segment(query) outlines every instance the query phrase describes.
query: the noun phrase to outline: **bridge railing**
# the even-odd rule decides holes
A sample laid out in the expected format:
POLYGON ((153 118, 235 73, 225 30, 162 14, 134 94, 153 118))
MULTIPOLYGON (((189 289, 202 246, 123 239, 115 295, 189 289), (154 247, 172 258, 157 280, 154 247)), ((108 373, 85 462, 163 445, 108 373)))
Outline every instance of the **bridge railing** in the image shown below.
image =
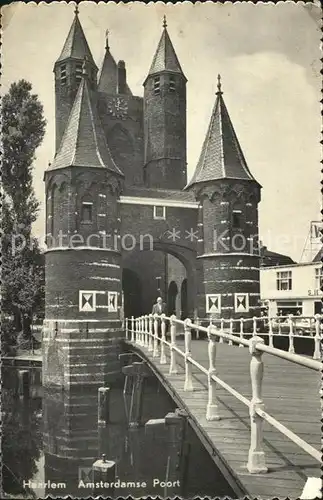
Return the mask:
MULTIPOLYGON (((234 335, 232 325, 235 320, 230 320, 229 333, 225 332, 225 320, 220 319, 220 330, 211 321, 207 327, 194 323, 189 318, 183 321, 178 319, 174 316, 168 317, 164 315, 148 315, 137 318, 125 319, 127 340, 151 352, 152 356, 159 359, 160 364, 167 364, 169 359, 169 374, 176 375, 178 371, 178 358, 181 357, 184 361, 185 372, 184 391, 194 391, 192 372, 193 365, 208 378, 208 401, 206 409, 206 419, 210 421, 216 421, 221 419, 216 392, 217 385, 219 385, 249 408, 250 420, 250 445, 247 463, 247 469, 251 473, 267 472, 265 453, 263 449, 263 423, 266 421, 316 460, 321 462, 321 453, 265 411, 262 396, 262 385, 264 369, 262 358, 263 353, 278 357, 315 371, 322 371, 323 364, 317 360, 290 352, 286 352, 265 344, 263 339, 255 333, 248 339, 242 337, 244 332, 240 330, 239 335, 234 335), (228 341, 229 345, 236 344, 243 347, 248 347, 250 354, 250 373, 252 392, 252 398, 249 400, 232 387, 217 376, 216 363, 216 348, 217 340, 221 342, 228 341), (208 370, 193 358, 191 352, 192 330, 207 333, 208 343, 207 347, 209 364, 208 370), (178 326, 184 333, 184 350, 180 349, 177 344, 176 333, 178 326), (167 323, 170 327, 170 343, 166 338, 167 323), (168 349, 169 357, 165 356, 168 349)), ((320 337, 321 327, 321 317, 315 317, 316 337, 320 337)))
MULTIPOLYGON (((267 317, 258 317, 234 319, 212 319, 212 323, 219 328, 227 333, 238 334, 240 338, 244 338, 244 336, 257 335, 268 337, 268 342, 271 347, 274 347, 274 338, 282 336, 288 337, 289 341, 288 352, 294 353, 295 349, 294 338, 312 339, 314 350, 313 355, 313 359, 320 359, 321 355, 320 350, 320 345, 322 329, 322 317, 319 313, 313 316, 295 316, 290 314, 285 316, 267 317)), ((210 322, 210 318, 195 318, 193 322, 199 326, 210 322)), ((197 338, 199 338, 199 330, 197 330, 197 338)), ((228 343, 232 346, 232 340, 228 343)), ((220 338, 221 344, 224 340, 220 338)))

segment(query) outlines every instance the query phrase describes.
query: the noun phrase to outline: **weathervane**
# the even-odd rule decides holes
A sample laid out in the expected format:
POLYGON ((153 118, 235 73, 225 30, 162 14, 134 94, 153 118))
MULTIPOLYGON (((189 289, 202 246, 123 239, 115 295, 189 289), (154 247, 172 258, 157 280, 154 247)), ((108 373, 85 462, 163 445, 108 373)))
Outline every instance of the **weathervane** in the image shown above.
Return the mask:
POLYGON ((163 28, 166 29, 167 25, 166 15, 164 15, 163 18, 163 28))
POLYGON ((77 15, 79 14, 79 10, 77 2, 76 4, 74 12, 76 16, 77 15))
POLYGON ((218 82, 217 84, 218 92, 216 93, 222 94, 221 78, 221 76, 219 73, 217 78, 218 82))
POLYGON ((105 47, 107 51, 109 48, 109 39, 108 41, 109 35, 109 29, 107 29, 105 33, 106 41, 106 47, 105 47))

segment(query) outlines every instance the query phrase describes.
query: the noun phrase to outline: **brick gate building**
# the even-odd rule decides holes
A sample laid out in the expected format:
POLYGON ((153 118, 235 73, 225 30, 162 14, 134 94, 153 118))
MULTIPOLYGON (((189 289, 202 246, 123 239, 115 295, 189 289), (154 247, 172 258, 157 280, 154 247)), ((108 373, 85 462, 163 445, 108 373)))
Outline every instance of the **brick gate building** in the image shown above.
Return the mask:
POLYGON ((116 355, 119 339, 122 335, 120 317, 122 310, 126 316, 149 313, 158 295, 162 294, 168 303, 169 314, 174 312, 183 317, 197 315, 202 318, 209 314, 226 317, 257 315, 260 309, 259 298, 258 206, 261 188, 248 168, 224 102, 220 79, 208 130, 193 177, 187 184, 186 103, 186 79, 169 36, 165 19, 160 40, 147 75, 143 75, 143 97, 134 96, 128 86, 124 61, 115 62, 107 40, 104 60, 99 72, 88 45, 76 10, 74 19, 61 53, 54 66, 56 111, 56 155, 45 173, 46 197, 46 333, 44 341, 44 372, 48 382, 70 384, 85 383, 102 379, 118 370, 116 355), (107 373, 107 355, 112 359, 107 373))

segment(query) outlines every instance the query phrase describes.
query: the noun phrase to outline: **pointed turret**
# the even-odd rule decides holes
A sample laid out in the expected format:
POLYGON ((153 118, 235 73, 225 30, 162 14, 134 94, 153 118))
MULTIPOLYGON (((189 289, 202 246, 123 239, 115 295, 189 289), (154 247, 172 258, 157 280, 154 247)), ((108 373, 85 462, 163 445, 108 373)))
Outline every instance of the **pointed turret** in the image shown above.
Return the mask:
POLYGON ((132 93, 126 82, 126 77, 125 66, 121 64, 121 69, 119 64, 123 62, 121 60, 118 65, 117 65, 115 60, 110 51, 108 35, 109 35, 109 31, 107 29, 106 34, 106 39, 105 54, 99 74, 98 81, 98 90, 105 93, 114 95, 117 94, 121 94, 132 95, 132 93))
POLYGON ((118 175, 123 177, 122 173, 116 165, 109 150, 93 98, 93 94, 90 88, 88 74, 87 65, 84 61, 83 66, 82 80, 77 93, 66 127, 59 149, 49 170, 53 170, 72 166, 101 168, 105 168, 118 175))
POLYGON ((90 50, 82 27, 78 16, 79 12, 78 7, 76 6, 74 19, 60 55, 56 62, 60 62, 70 58, 82 60, 86 57, 94 66, 95 64, 90 50))
POLYGON ((203 145, 199 160, 194 174, 187 187, 197 183, 202 183, 222 179, 231 179, 256 181, 249 170, 223 98, 223 93, 221 87, 221 79, 219 74, 218 79, 218 90, 216 94, 216 99, 207 133, 203 145))
POLYGON ((61 53, 54 66, 55 82, 56 114, 56 150, 57 152, 77 91, 78 87, 82 78, 82 64, 85 57, 88 62, 89 82, 92 89, 95 89, 97 84, 97 73, 98 69, 94 62, 92 55, 85 37, 84 32, 79 19, 79 12, 76 6, 74 19, 61 53))
POLYGON ((258 204, 260 200, 260 185, 253 177, 247 165, 223 99, 220 75, 219 77, 215 103, 210 122, 199 160, 193 177, 186 188, 193 190, 201 208, 198 233, 199 240, 198 252, 202 270, 201 306, 200 315, 213 311, 223 317, 250 317, 250 313, 258 315, 260 310, 259 301, 260 294, 259 275, 258 218, 258 204))
POLYGON ((166 18, 164 15, 163 26, 163 32, 153 59, 148 75, 148 77, 157 73, 165 71, 179 74, 184 75, 172 43, 167 30, 167 25, 166 18))
POLYGON ((163 31, 147 77, 144 83, 144 129, 145 149, 144 176, 147 186, 152 187, 171 189, 183 189, 187 181, 186 170, 186 84, 187 80, 184 75, 167 31, 167 24, 164 16, 163 31))

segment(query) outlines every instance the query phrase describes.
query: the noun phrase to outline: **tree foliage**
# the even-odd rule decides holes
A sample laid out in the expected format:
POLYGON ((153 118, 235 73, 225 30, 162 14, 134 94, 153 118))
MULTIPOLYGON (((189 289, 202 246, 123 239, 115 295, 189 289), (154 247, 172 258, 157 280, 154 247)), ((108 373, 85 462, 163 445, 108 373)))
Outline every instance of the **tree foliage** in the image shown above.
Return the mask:
POLYGON ((36 150, 43 140, 46 122, 43 115, 43 107, 36 95, 31 93, 32 87, 30 83, 24 80, 12 84, 7 94, 2 97, 2 133, 3 147, 2 170, 2 184, 3 190, 2 205, 2 312, 8 317, 13 317, 16 331, 23 330, 27 335, 31 333, 29 327, 31 315, 41 306, 43 293, 44 273, 43 261, 37 240, 31 236, 32 223, 37 219, 39 204, 35 196, 33 185, 33 166, 36 150))
MULTIPOLYGON (((41 429, 41 424, 37 400, 31 400, 27 403, 14 396, 12 389, 3 388, 2 395, 2 469, 3 489, 5 493, 14 494, 22 493, 27 490, 23 486, 23 482, 32 479, 37 470, 36 462, 40 459, 42 434, 41 429)), ((28 490, 28 498, 35 498, 32 491, 28 490)))

